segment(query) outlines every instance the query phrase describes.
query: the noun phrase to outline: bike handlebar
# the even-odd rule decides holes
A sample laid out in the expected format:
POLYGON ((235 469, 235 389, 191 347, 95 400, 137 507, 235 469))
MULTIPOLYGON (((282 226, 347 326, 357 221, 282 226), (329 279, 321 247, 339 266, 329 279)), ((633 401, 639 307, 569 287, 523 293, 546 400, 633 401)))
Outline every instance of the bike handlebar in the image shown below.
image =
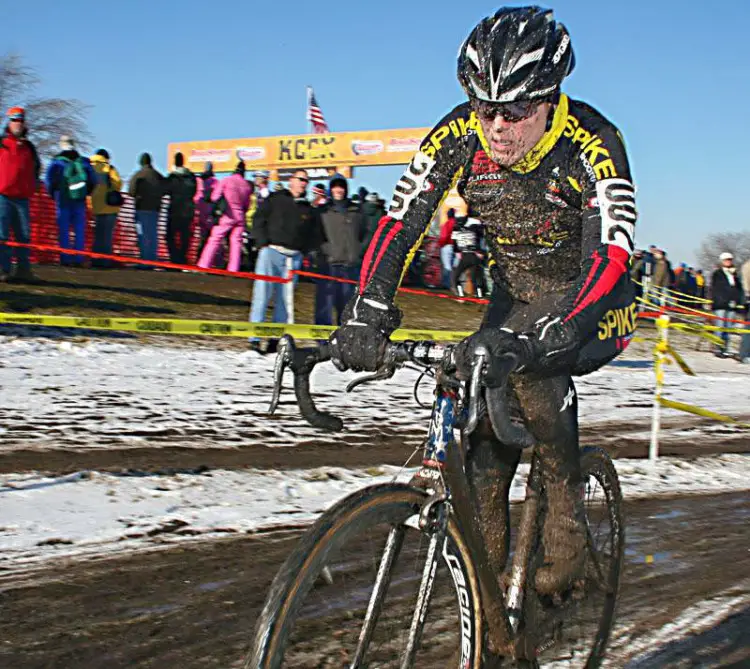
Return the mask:
MULTIPOLYGON (((269 413, 274 413, 278 405, 284 371, 288 366, 294 374, 294 390, 302 416, 312 426, 329 431, 341 431, 344 423, 340 418, 317 408, 310 392, 310 374, 315 366, 331 359, 330 345, 325 343, 315 348, 297 349, 291 336, 285 335, 279 340, 274 371, 274 386, 269 413)), ((509 376, 517 367, 517 360, 512 354, 498 361, 492 361, 498 371, 495 375, 502 380, 498 386, 484 387, 487 411, 494 433, 502 444, 521 449, 534 445, 535 439, 523 425, 515 425, 511 420, 507 400, 509 376)), ((431 342, 391 343, 386 353, 384 366, 375 374, 351 382, 347 388, 348 392, 362 382, 391 378, 396 368, 406 362, 413 362, 425 366, 438 367, 451 376, 455 371, 451 346, 438 346, 431 342)), ((483 348, 479 348, 474 362, 468 392, 468 417, 464 430, 470 434, 477 426, 480 416, 479 402, 483 385, 482 378, 488 359, 488 352, 483 348)))

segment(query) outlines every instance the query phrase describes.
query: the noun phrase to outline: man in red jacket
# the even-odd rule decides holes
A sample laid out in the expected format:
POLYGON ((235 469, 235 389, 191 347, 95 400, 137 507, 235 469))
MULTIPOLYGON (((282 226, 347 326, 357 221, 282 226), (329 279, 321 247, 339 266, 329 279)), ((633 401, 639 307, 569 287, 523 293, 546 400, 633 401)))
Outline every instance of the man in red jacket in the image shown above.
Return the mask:
MULTIPOLYGON (((16 241, 20 243, 30 243, 29 199, 35 191, 40 171, 40 162, 34 145, 28 140, 24 109, 20 107, 12 107, 7 112, 8 122, 0 140, 0 283, 7 282, 10 277, 13 250, 3 243, 9 239, 11 230, 16 241)), ((16 249, 17 268, 15 278, 21 281, 28 281, 33 279, 30 267, 28 249, 16 249)))

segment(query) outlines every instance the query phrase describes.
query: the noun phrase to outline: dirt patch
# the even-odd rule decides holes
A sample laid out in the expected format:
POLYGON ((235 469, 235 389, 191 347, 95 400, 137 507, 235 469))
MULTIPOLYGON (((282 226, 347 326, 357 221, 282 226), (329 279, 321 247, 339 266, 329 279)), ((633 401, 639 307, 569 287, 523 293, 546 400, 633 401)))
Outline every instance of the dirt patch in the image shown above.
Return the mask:
MULTIPOLYGON (((60 564, 31 574, 0 578, 0 665, 20 669, 47 667, 105 668, 128 667, 179 667, 183 669, 239 666, 272 577, 297 540, 298 533, 282 533, 225 539, 118 557, 60 564)), ((615 666, 624 666, 632 656, 629 644, 662 627, 687 607, 746 578, 749 501, 745 493, 627 502, 627 563, 614 640, 626 640, 612 651, 615 666)), ((747 658, 748 640, 727 629, 734 641, 702 655, 701 667, 722 666, 723 658, 747 658)))
MULTIPOLYGON (((249 280, 196 273, 147 271, 128 269, 98 270, 69 268, 53 266, 39 266, 35 270, 40 280, 38 285, 7 284, 0 296, 0 311, 93 317, 109 316, 247 321, 253 282, 249 280)), ((403 326, 413 328, 443 328, 467 330, 474 329, 479 325, 484 309, 482 305, 458 302, 440 297, 399 294, 398 303, 405 315, 403 326)), ((295 292, 295 321, 301 323, 313 323, 315 284, 300 281, 295 292)), ((213 337, 209 341, 222 346, 247 345, 245 341, 213 337)), ((206 338, 138 336, 143 339, 173 342, 177 339, 207 341, 206 338)))

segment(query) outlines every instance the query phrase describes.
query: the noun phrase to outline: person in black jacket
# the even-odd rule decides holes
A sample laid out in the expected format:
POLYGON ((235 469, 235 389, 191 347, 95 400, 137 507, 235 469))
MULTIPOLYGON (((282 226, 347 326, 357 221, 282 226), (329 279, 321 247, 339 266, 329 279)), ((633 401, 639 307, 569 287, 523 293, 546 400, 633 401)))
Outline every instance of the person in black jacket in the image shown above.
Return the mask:
POLYGON ((153 168, 150 154, 144 152, 138 161, 142 168, 130 179, 129 194, 135 199, 135 217, 140 253, 142 259, 154 261, 158 259, 158 239, 157 234, 159 213, 164 192, 164 178, 162 174, 153 168))
MULTIPOLYGON (((712 308, 717 318, 716 323, 717 327, 732 328, 735 324, 731 322, 737 319, 737 307, 742 304, 743 291, 740 277, 735 270, 733 254, 726 252, 719 255, 720 265, 713 273, 711 282, 712 308)), ((718 346, 715 352, 716 357, 726 357, 728 353, 729 332, 717 332, 723 340, 723 346, 718 346)))
MULTIPOLYGON (((324 240, 324 236, 318 212, 305 197, 309 180, 305 170, 297 170, 290 181, 289 188, 272 193, 256 211, 253 221, 252 236, 259 251, 254 271, 261 275, 288 278, 293 271, 301 268, 303 255, 320 247, 324 240)), ((294 308, 293 299, 296 276, 292 275, 293 279, 288 283, 275 283, 259 280, 255 280, 249 320, 253 322, 264 322, 271 291, 275 291, 273 323, 294 323, 294 308)), ((250 340, 255 349, 259 351, 259 340, 253 336, 250 340)))
POLYGON ((321 221, 327 240, 318 256, 318 272, 344 281, 316 280, 315 325, 333 325, 333 311, 336 311, 336 323, 340 325, 343 309, 354 294, 355 284, 346 281, 356 281, 359 275, 360 251, 366 232, 364 216, 348 197, 348 185, 346 179, 337 173, 329 183, 331 199, 319 209, 321 221))
POLYGON ((191 171, 184 167, 184 157, 181 152, 177 152, 174 158, 175 168, 168 176, 165 183, 165 192, 170 197, 166 235, 170 261, 177 264, 187 264, 187 255, 190 245, 190 233, 195 211, 194 197, 197 189, 197 180, 191 171))

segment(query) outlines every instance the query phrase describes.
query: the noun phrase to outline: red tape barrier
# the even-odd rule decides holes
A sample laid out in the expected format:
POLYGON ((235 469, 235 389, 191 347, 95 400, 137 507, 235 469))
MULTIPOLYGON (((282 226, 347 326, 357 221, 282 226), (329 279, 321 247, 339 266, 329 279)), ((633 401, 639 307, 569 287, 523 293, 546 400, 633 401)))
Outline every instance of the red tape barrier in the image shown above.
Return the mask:
MULTIPOLYGON (((488 304, 489 300, 480 298, 466 297, 462 297, 444 293, 439 293, 423 290, 402 287, 397 290, 403 293, 409 294, 422 295, 439 298, 446 299, 483 304, 488 304)), ((293 273, 299 276, 344 282, 344 283, 357 284, 356 280, 345 279, 307 271, 303 270, 293 270, 293 273)))
MULTIPOLYGON (((227 270, 208 268, 200 268, 195 265, 185 265, 162 261, 152 261, 114 254, 106 254, 62 248, 58 246, 42 244, 27 244, 10 241, 0 242, 9 247, 26 248, 44 253, 57 253, 82 256, 94 259, 100 259, 111 260, 123 264, 157 267, 174 270, 184 270, 194 273, 201 273, 286 284, 292 279, 259 274, 251 272, 231 272, 227 270)), ((403 293, 481 304, 488 304, 490 300, 473 297, 461 297, 450 294, 402 287, 398 291, 403 293)), ((638 314, 639 319, 657 318, 667 311, 688 315, 702 316, 708 319, 717 320, 713 314, 696 310, 665 306, 661 312, 642 312, 638 314)), ((294 275, 312 278, 354 284, 358 281, 302 270, 291 270, 294 275)), ((724 322, 750 326, 750 322, 732 319, 720 319, 724 322)))
POLYGON ((277 283, 288 283, 291 279, 257 274, 249 272, 231 272, 227 270, 199 268, 195 265, 185 265, 162 261, 152 261, 120 255, 96 253, 89 251, 81 251, 70 249, 66 249, 56 246, 33 244, 26 244, 7 241, 3 243, 10 247, 27 248, 42 251, 61 253, 69 255, 78 255, 98 259, 104 259, 116 261, 122 264, 129 264, 161 267, 166 269, 183 270, 198 273, 202 273, 251 279, 277 283))
MULTIPOLYGON (((113 254, 106 254, 62 248, 58 246, 39 244, 27 244, 10 241, 0 243, 11 247, 24 248, 43 252, 82 256, 95 259, 103 259, 115 261, 124 264, 158 267, 166 269, 185 270, 195 273, 202 273, 278 283, 287 283, 292 279, 258 274, 250 272, 231 272, 227 270, 201 268, 194 265, 185 265, 162 261, 150 261, 132 257, 113 254)), ((471 297, 461 297, 449 294, 402 287, 398 292, 482 304, 488 304, 488 300, 471 297)), ((358 281, 301 270, 292 270, 292 274, 312 278, 356 284, 358 281)))

